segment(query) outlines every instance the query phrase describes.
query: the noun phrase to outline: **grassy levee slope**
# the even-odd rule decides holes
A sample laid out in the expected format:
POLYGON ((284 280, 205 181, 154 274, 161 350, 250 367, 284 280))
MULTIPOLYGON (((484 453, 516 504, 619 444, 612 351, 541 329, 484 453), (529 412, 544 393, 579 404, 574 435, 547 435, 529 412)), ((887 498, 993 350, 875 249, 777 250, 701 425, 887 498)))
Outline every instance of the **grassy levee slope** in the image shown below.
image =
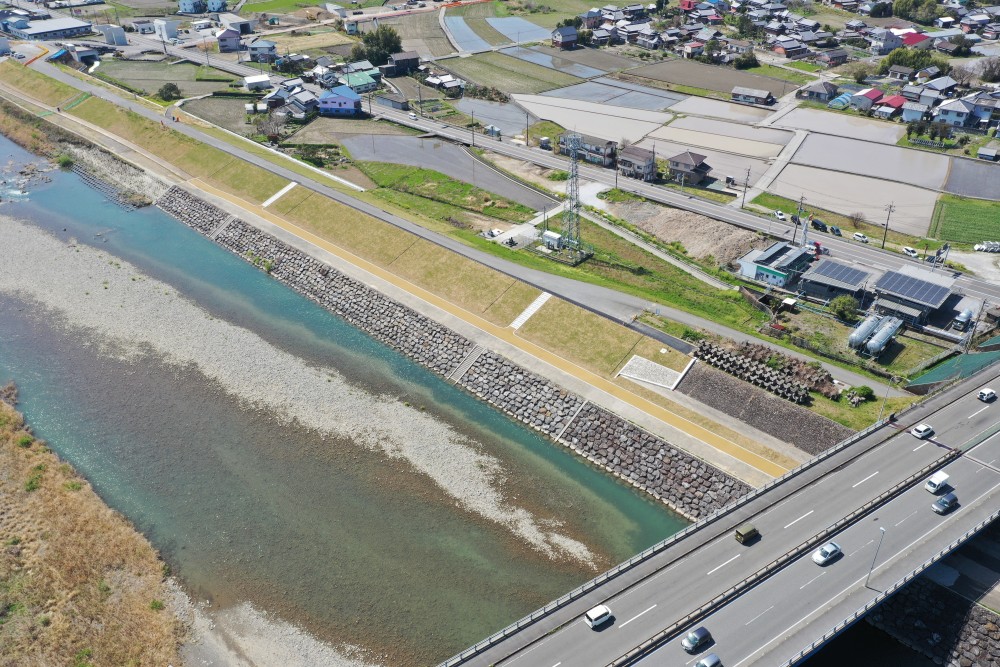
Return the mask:
POLYGON ((179 664, 178 648, 182 630, 181 623, 163 602, 170 596, 163 578, 164 566, 149 543, 122 516, 107 507, 88 484, 25 429, 21 415, 5 403, 0 403, 0 510, 0 533, 4 542, 0 558, 0 652, 6 665, 158 665, 179 664))
POLYGON ((30 94, 34 98, 40 101, 53 106, 59 106, 80 95, 80 91, 68 85, 43 75, 39 74, 28 68, 8 59, 0 64, 0 79, 12 87, 30 94))

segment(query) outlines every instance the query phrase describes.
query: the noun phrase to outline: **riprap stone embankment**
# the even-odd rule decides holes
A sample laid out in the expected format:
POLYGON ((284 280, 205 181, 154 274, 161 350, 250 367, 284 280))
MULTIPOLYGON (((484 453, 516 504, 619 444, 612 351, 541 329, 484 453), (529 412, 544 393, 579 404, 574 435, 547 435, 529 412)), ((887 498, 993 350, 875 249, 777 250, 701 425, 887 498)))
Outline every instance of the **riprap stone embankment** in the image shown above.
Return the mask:
MULTIPOLYGON (((581 456, 657 498, 688 518, 697 519, 726 505, 750 490, 749 486, 714 467, 671 446, 668 442, 493 352, 482 353, 456 383, 517 420, 578 452, 581 456)), ((349 277, 242 220, 233 217, 183 189, 174 186, 156 202, 161 209, 249 261, 268 271, 273 277, 330 310, 358 328, 416 362, 445 377, 455 371, 470 353, 480 354, 474 342, 349 277)))

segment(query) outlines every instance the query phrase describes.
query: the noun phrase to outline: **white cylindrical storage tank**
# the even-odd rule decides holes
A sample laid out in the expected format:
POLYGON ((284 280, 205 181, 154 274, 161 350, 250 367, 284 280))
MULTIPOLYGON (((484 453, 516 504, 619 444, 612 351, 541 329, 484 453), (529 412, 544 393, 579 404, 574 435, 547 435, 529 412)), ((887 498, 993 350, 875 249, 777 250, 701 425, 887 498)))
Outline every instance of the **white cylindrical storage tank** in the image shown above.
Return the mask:
POLYGON ((861 346, 869 335, 875 330, 882 319, 881 316, 873 314, 869 316, 850 334, 848 342, 851 348, 857 348, 861 346))
POLYGON ((868 343, 866 349, 871 356, 877 356, 885 347, 889 341, 897 332, 904 322, 900 319, 895 317, 890 317, 885 319, 877 331, 868 343))

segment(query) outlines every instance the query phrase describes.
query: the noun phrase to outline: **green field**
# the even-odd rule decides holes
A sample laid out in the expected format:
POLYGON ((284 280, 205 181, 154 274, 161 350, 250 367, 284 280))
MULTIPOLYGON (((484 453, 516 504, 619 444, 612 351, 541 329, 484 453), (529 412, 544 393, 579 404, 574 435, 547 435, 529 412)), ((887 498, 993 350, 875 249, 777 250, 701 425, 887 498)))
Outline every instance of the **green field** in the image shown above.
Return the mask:
POLYGON ((973 244, 984 241, 1000 239, 1000 202, 959 197, 943 193, 938 199, 932 221, 930 234, 940 240, 973 244))
POLYGON ((504 8, 506 13, 497 12, 497 16, 520 16, 540 26, 548 28, 554 28, 558 22, 566 18, 576 16, 595 6, 602 6, 589 0, 509 0, 503 3, 492 3, 504 8))
POLYGON ((120 82, 133 89, 146 91, 148 95, 154 95, 165 83, 172 82, 178 86, 185 97, 195 96, 228 89, 228 83, 236 79, 222 71, 186 62, 180 62, 173 64, 163 61, 138 61, 106 60, 95 71, 113 82, 120 82))
POLYGON ((380 187, 415 195, 507 221, 522 222, 530 219, 534 215, 534 211, 525 206, 492 194, 470 184, 455 180, 437 171, 397 164, 377 162, 359 162, 358 167, 380 187))
POLYGON ((807 72, 817 72, 823 70, 823 66, 813 63, 802 61, 793 61, 786 64, 787 67, 789 67, 807 72))
POLYGON ((451 58, 437 61, 438 64, 453 72, 456 76, 484 86, 492 86, 509 93, 538 93, 579 83, 584 80, 574 76, 495 52, 488 52, 465 58, 451 58))
MULTIPOLYGON (((749 73, 783 80, 802 85, 808 83, 815 81, 815 77, 808 74, 797 72, 767 64, 762 64, 758 66, 741 71, 749 73)), ((807 69, 804 67, 796 69, 807 69)), ((805 62, 800 64, 807 65, 805 62)), ((808 71, 816 71, 814 70, 805 70, 808 71)), ((790 66, 795 66, 791 63, 790 66)))

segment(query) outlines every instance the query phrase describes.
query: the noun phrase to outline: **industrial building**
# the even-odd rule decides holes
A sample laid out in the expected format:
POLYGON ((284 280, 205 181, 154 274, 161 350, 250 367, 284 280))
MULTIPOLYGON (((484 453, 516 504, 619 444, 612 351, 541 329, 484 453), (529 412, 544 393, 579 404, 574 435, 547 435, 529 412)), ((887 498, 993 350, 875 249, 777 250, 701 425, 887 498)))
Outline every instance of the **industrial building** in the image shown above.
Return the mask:
POLYGON ((951 295, 955 280, 950 274, 931 271, 912 266, 902 266, 898 270, 888 271, 877 281, 872 289, 877 298, 873 306, 876 313, 892 315, 912 324, 924 324, 931 313, 941 308, 951 295))
POLYGON ((841 263, 831 259, 824 258, 813 266, 801 276, 800 287, 801 291, 807 296, 823 300, 829 300, 842 295, 848 295, 856 297, 862 292, 871 278, 872 274, 849 265, 841 263))
POLYGON ((740 266, 740 275, 762 282, 781 287, 794 282, 809 266, 812 259, 805 249, 780 240, 763 250, 752 250, 737 261, 740 266))

